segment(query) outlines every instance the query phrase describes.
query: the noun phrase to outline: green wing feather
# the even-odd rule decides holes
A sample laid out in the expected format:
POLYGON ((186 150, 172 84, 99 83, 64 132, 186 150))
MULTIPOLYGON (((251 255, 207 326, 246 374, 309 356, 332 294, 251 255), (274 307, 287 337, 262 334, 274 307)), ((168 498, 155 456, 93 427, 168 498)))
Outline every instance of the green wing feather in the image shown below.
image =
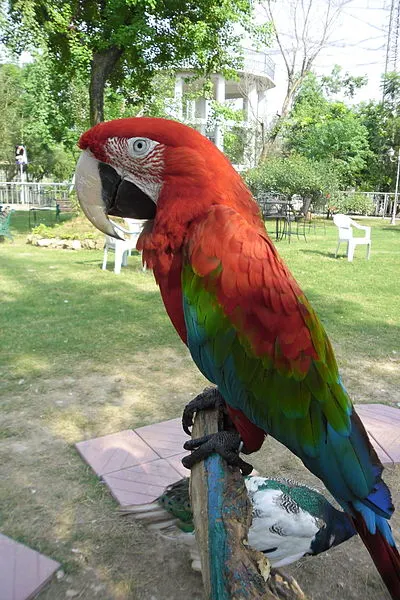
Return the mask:
POLYGON ((217 385, 230 406, 241 411, 253 423, 283 443, 299 456, 310 470, 323 479, 336 497, 349 498, 372 487, 375 479, 370 467, 369 448, 360 443, 357 452, 350 441, 352 404, 342 385, 331 346, 324 330, 311 306, 279 257, 266 234, 256 230, 231 208, 215 205, 204 219, 193 224, 188 234, 185 259, 182 275, 183 302, 189 349, 195 362, 206 377, 217 385), (351 459, 352 473, 341 463, 344 455, 351 459))

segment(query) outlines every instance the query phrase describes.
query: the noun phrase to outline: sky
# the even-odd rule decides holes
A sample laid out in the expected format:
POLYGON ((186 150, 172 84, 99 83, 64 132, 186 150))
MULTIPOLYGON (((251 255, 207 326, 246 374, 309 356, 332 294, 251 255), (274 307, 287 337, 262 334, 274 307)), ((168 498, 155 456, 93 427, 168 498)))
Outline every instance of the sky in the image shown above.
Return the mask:
MULTIPOLYGON (((315 72, 321 74, 329 74, 335 64, 342 66, 344 72, 348 72, 353 75, 368 75, 368 84, 359 91, 354 99, 356 103, 372 99, 377 100, 381 99, 380 79, 385 67, 387 32, 390 4, 389 0, 350 0, 343 8, 332 32, 329 45, 321 52, 315 63, 315 72)), ((273 112, 279 111, 282 101, 285 88, 286 77, 285 68, 278 49, 274 44, 269 52, 276 64, 275 82, 277 87, 268 93, 269 108, 273 112)), ((282 9, 277 15, 278 30, 284 35, 284 39, 289 40, 285 35, 290 29, 290 19, 287 9, 287 0, 280 0, 282 9)), ((323 4, 324 0, 314 0, 318 4, 323 4)))
MULTIPOLYGON (((335 64, 341 65, 343 69, 353 75, 368 75, 368 84, 360 90, 354 98, 354 102, 358 102, 381 98, 380 77, 384 70, 386 53, 387 31, 389 19, 390 0, 348 0, 343 8, 332 32, 329 45, 322 51, 315 63, 315 72, 322 74, 329 74, 335 64)), ((285 67, 276 44, 268 52, 276 64, 275 80, 276 88, 268 92, 268 111, 271 115, 276 113, 280 109, 285 91, 286 79, 285 67)), ((288 6, 292 0, 276 0, 275 5, 280 7, 277 13, 277 19, 278 29, 289 43, 289 38, 284 36, 290 31, 291 18, 288 13, 288 6)), ((323 9, 327 0, 313 0, 313 11, 323 9)), ((257 21, 267 21, 266 15, 260 5, 257 10, 258 16, 257 21)), ((29 54, 24 53, 21 57, 21 62, 28 62, 32 59, 29 54)), ((318 20, 315 25, 318 29, 318 20)), ((340 2, 344 0, 332 0, 340 2)))

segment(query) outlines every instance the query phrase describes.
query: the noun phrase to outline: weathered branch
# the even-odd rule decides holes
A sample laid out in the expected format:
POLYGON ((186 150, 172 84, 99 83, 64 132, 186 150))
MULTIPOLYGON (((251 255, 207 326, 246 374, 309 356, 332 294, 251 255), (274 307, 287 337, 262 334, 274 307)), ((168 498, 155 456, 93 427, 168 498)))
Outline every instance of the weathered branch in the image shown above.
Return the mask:
MULTIPOLYGON (((238 468, 228 467, 226 463, 220 456, 214 454, 202 462, 194 466, 191 473, 191 498, 197 541, 200 552, 203 581, 207 600, 307 600, 294 579, 270 568, 266 557, 260 552, 250 549, 247 544, 247 535, 251 520, 251 507, 242 476, 238 468)), ((218 427, 218 410, 202 411, 196 415, 192 436, 196 438, 216 432, 218 427)))

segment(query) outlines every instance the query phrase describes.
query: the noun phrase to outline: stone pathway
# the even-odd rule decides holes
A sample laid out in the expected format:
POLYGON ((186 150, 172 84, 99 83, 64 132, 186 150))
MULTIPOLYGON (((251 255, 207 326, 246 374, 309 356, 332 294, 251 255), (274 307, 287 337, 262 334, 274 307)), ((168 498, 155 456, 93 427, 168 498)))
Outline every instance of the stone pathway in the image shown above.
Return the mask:
POLYGON ((0 535, 0 600, 28 600, 35 597, 42 588, 59 568, 59 563, 1 534, 0 535))
MULTIPOLYGON (((180 418, 171 420, 113 434, 78 443, 76 447, 83 458, 106 483, 115 499, 123 506, 148 503, 156 499, 166 487, 190 473, 181 465, 181 458, 187 453, 182 451, 183 443, 189 438, 182 430, 180 418)), ((356 409, 382 462, 392 464, 400 461, 400 410, 380 404, 356 405, 356 409)))
MULTIPOLYGON (((181 463, 182 457, 188 453, 182 450, 183 443, 189 438, 182 430, 180 419, 175 419, 80 442, 76 446, 82 457, 104 481, 121 506, 149 503, 158 497, 166 487, 189 473, 181 463)), ((59 563, 5 536, 0 533, 0 600, 28 600, 34 598, 59 567, 59 563)), ((356 409, 382 462, 391 464, 400 463, 400 410, 380 404, 356 404, 356 409)))
MULTIPOLYGON (((129 430, 78 443, 77 448, 82 456, 99 476, 105 481, 114 497, 121 505, 138 504, 151 502, 162 493, 165 487, 185 476, 189 472, 181 465, 181 458, 186 454, 182 449, 183 443, 189 438, 182 430, 179 418, 178 419, 140 428, 134 431, 129 430)), ((33 599, 59 568, 59 563, 5 536, 0 533, 0 600, 26 600, 33 599)))
POLYGON ((190 438, 182 430, 180 419, 174 419, 132 430, 128 430, 82 442, 76 444, 77 449, 83 458, 106 483, 115 499, 123 506, 153 502, 163 491, 166 487, 190 473, 181 463, 181 458, 188 453, 183 451, 183 443, 190 438))
POLYGON ((381 404, 360 404, 356 406, 356 410, 360 417, 368 433, 372 443, 382 463, 400 463, 400 409, 381 404))

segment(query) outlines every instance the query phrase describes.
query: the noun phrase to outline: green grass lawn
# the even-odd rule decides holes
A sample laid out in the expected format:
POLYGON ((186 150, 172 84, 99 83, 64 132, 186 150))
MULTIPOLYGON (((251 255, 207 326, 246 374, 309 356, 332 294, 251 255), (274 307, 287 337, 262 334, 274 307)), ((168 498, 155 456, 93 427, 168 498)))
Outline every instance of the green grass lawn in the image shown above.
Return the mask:
MULTIPOLYGON (((14 244, 7 242, 0 246, 2 258, 1 289, 6 292, 2 305, 3 333, 10 344, 6 354, 6 381, 14 381, 22 377, 41 376, 56 371, 63 374, 88 359, 103 367, 115 365, 115 357, 122 353, 131 357, 136 351, 151 352, 173 346, 179 352, 180 344, 166 316, 152 275, 141 271, 138 257, 132 257, 128 266, 118 278, 111 271, 100 271, 102 251, 72 252, 37 248, 25 244, 25 235, 19 233, 14 244)), ((374 361, 395 365, 400 357, 400 314, 398 300, 400 293, 399 263, 400 259, 400 229, 377 220, 372 222, 372 260, 365 260, 365 248, 358 246, 353 264, 348 262, 344 256, 334 259, 336 229, 329 221, 324 235, 322 225, 318 225, 316 234, 310 232, 306 239, 293 237, 290 245, 285 239, 277 243, 279 250, 316 309, 337 349, 340 363, 348 366, 374 361)), ((23 232, 21 221, 16 226, 23 232)), ((71 222, 67 224, 69 230, 74 227, 71 222)))
MULTIPOLYGON (((132 557, 145 550, 142 530, 122 525, 109 494, 85 466, 74 449, 75 441, 180 416, 183 406, 205 383, 168 320, 151 273, 142 271, 139 256, 132 256, 119 277, 113 274, 111 262, 108 271, 101 271, 102 252, 43 249, 26 244, 27 217, 18 213, 12 224, 16 241, 0 243, 1 336, 0 377, 0 465, 0 514, 2 531, 61 561, 70 579, 53 585, 40 596, 49 600, 64 598, 69 587, 89 590, 79 597, 91 599, 90 585, 104 585, 106 590, 95 595, 100 600, 139 598, 150 574, 140 570, 132 557), (119 555, 121 544, 128 554, 125 562, 119 555), (74 551, 77 546, 86 559, 74 551)), ((356 401, 385 402, 394 405, 400 401, 400 225, 391 228, 386 222, 372 220, 372 249, 370 262, 365 260, 365 248, 356 248, 354 263, 333 256, 336 243, 336 228, 330 222, 304 239, 281 240, 276 246, 315 307, 332 340, 347 388, 356 401)), ((162 569, 152 575, 162 584, 162 569)))

